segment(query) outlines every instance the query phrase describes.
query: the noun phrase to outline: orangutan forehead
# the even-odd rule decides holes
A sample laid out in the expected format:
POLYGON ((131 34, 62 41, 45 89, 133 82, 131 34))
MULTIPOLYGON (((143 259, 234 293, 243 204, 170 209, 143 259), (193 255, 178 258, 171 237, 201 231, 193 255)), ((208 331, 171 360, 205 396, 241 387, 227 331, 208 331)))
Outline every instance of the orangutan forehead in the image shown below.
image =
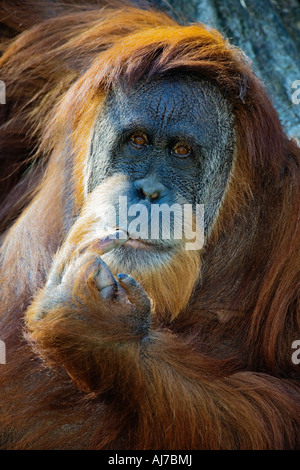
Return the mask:
POLYGON ((169 76, 155 78, 145 81, 141 81, 127 91, 120 85, 115 87, 110 94, 109 107, 115 111, 116 120, 126 126, 135 121, 139 126, 148 128, 154 125, 157 131, 165 134, 170 132, 182 135, 189 133, 194 134, 195 138, 202 133, 202 144, 212 145, 217 133, 222 135, 222 139, 226 140, 228 136, 232 134, 234 121, 230 104, 222 94, 216 85, 206 80, 201 80, 188 76, 169 76))

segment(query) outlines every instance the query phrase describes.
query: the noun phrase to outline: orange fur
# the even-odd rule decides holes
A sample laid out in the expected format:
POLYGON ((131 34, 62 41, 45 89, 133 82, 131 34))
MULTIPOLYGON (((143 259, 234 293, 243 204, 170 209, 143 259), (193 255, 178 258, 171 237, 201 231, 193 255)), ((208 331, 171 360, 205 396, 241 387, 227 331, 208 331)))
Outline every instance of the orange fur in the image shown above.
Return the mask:
MULTIPOLYGON (((67 4, 56 17, 33 25, 11 42, 0 59, 1 78, 7 85, 7 105, 4 124, 0 129, 6 194, 2 192, 1 215, 0 333, 7 346, 7 364, 0 367, 0 441, 3 448, 160 449, 290 449, 299 447, 300 404, 299 367, 291 362, 291 343, 300 336, 299 319, 300 214, 299 149, 282 131, 277 115, 265 91, 240 51, 227 43, 219 33, 202 25, 181 26, 162 13, 131 8, 113 7, 98 9, 93 5, 76 12, 67 4), (201 254, 201 259, 191 258, 192 267, 184 296, 178 290, 185 281, 187 259, 183 257, 153 280, 152 274, 140 278, 153 299, 157 316, 152 318, 148 338, 127 320, 126 311, 102 309, 100 316, 96 304, 96 293, 87 275, 88 297, 77 279, 72 286, 86 305, 78 317, 78 304, 55 307, 40 323, 33 320, 39 310, 49 271, 62 252, 68 257, 70 247, 90 240, 94 219, 85 219, 84 211, 88 204, 84 178, 92 128, 109 90, 119 80, 129 87, 142 77, 151 79, 169 71, 191 73, 216 83, 232 104, 237 136, 236 155, 229 183, 214 227, 201 254), (173 283, 175 290, 162 281, 167 275, 173 283), (24 163, 32 165, 24 175, 21 170, 24 163), (24 336, 24 315, 27 315, 28 329, 24 336), (66 200, 70 209, 66 215, 62 202, 66 200), (172 310, 172 320, 163 313, 172 310)), ((97 263, 95 253, 86 258, 86 272, 91 274, 97 263)), ((29 24, 30 11, 24 11, 24 24, 29 24)))

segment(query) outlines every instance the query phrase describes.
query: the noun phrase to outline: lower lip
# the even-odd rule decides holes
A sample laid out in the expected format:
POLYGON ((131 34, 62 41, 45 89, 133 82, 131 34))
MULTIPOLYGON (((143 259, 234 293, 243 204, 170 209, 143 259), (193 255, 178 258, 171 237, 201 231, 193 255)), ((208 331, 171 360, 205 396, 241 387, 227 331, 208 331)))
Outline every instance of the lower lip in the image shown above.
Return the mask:
POLYGON ((136 249, 140 249, 149 250, 152 248, 153 249, 154 247, 147 244, 139 240, 133 239, 128 239, 124 245, 124 246, 128 246, 132 247, 136 249))

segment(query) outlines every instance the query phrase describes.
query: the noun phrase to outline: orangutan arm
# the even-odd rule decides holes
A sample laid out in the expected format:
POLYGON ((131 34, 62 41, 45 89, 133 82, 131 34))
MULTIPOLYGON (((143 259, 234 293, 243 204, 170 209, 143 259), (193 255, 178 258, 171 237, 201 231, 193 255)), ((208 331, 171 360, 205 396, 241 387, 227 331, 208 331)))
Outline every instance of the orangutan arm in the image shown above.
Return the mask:
POLYGON ((154 328, 151 324, 151 308, 150 301, 144 291, 134 279, 126 275, 119 276, 117 282, 99 255, 93 250, 86 249, 66 266, 61 261, 61 253, 57 258, 46 285, 38 294, 26 315, 30 337, 41 356, 51 365, 65 368, 78 387, 96 396, 109 395, 116 404, 122 403, 125 409, 130 409, 139 416, 133 445, 138 448, 185 449, 201 448, 206 449, 254 449, 291 448, 295 447, 298 408, 291 384, 267 375, 248 372, 229 374, 225 363, 203 356, 189 337, 181 337, 164 328, 154 328), (155 427, 155 434, 149 431, 155 427))

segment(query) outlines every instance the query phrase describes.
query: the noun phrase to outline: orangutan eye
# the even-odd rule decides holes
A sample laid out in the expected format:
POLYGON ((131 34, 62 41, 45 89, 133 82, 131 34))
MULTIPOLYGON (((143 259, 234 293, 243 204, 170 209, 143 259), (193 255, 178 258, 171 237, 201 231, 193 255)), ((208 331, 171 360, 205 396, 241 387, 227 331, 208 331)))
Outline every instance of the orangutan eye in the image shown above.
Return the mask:
POLYGON ((174 146, 172 150, 172 154, 180 158, 186 158, 190 156, 192 152, 192 151, 191 147, 188 144, 180 142, 174 146))
POLYGON ((146 135, 142 133, 134 133, 136 134, 132 134, 130 138, 131 143, 137 148, 142 148, 148 145, 148 139, 146 135))

